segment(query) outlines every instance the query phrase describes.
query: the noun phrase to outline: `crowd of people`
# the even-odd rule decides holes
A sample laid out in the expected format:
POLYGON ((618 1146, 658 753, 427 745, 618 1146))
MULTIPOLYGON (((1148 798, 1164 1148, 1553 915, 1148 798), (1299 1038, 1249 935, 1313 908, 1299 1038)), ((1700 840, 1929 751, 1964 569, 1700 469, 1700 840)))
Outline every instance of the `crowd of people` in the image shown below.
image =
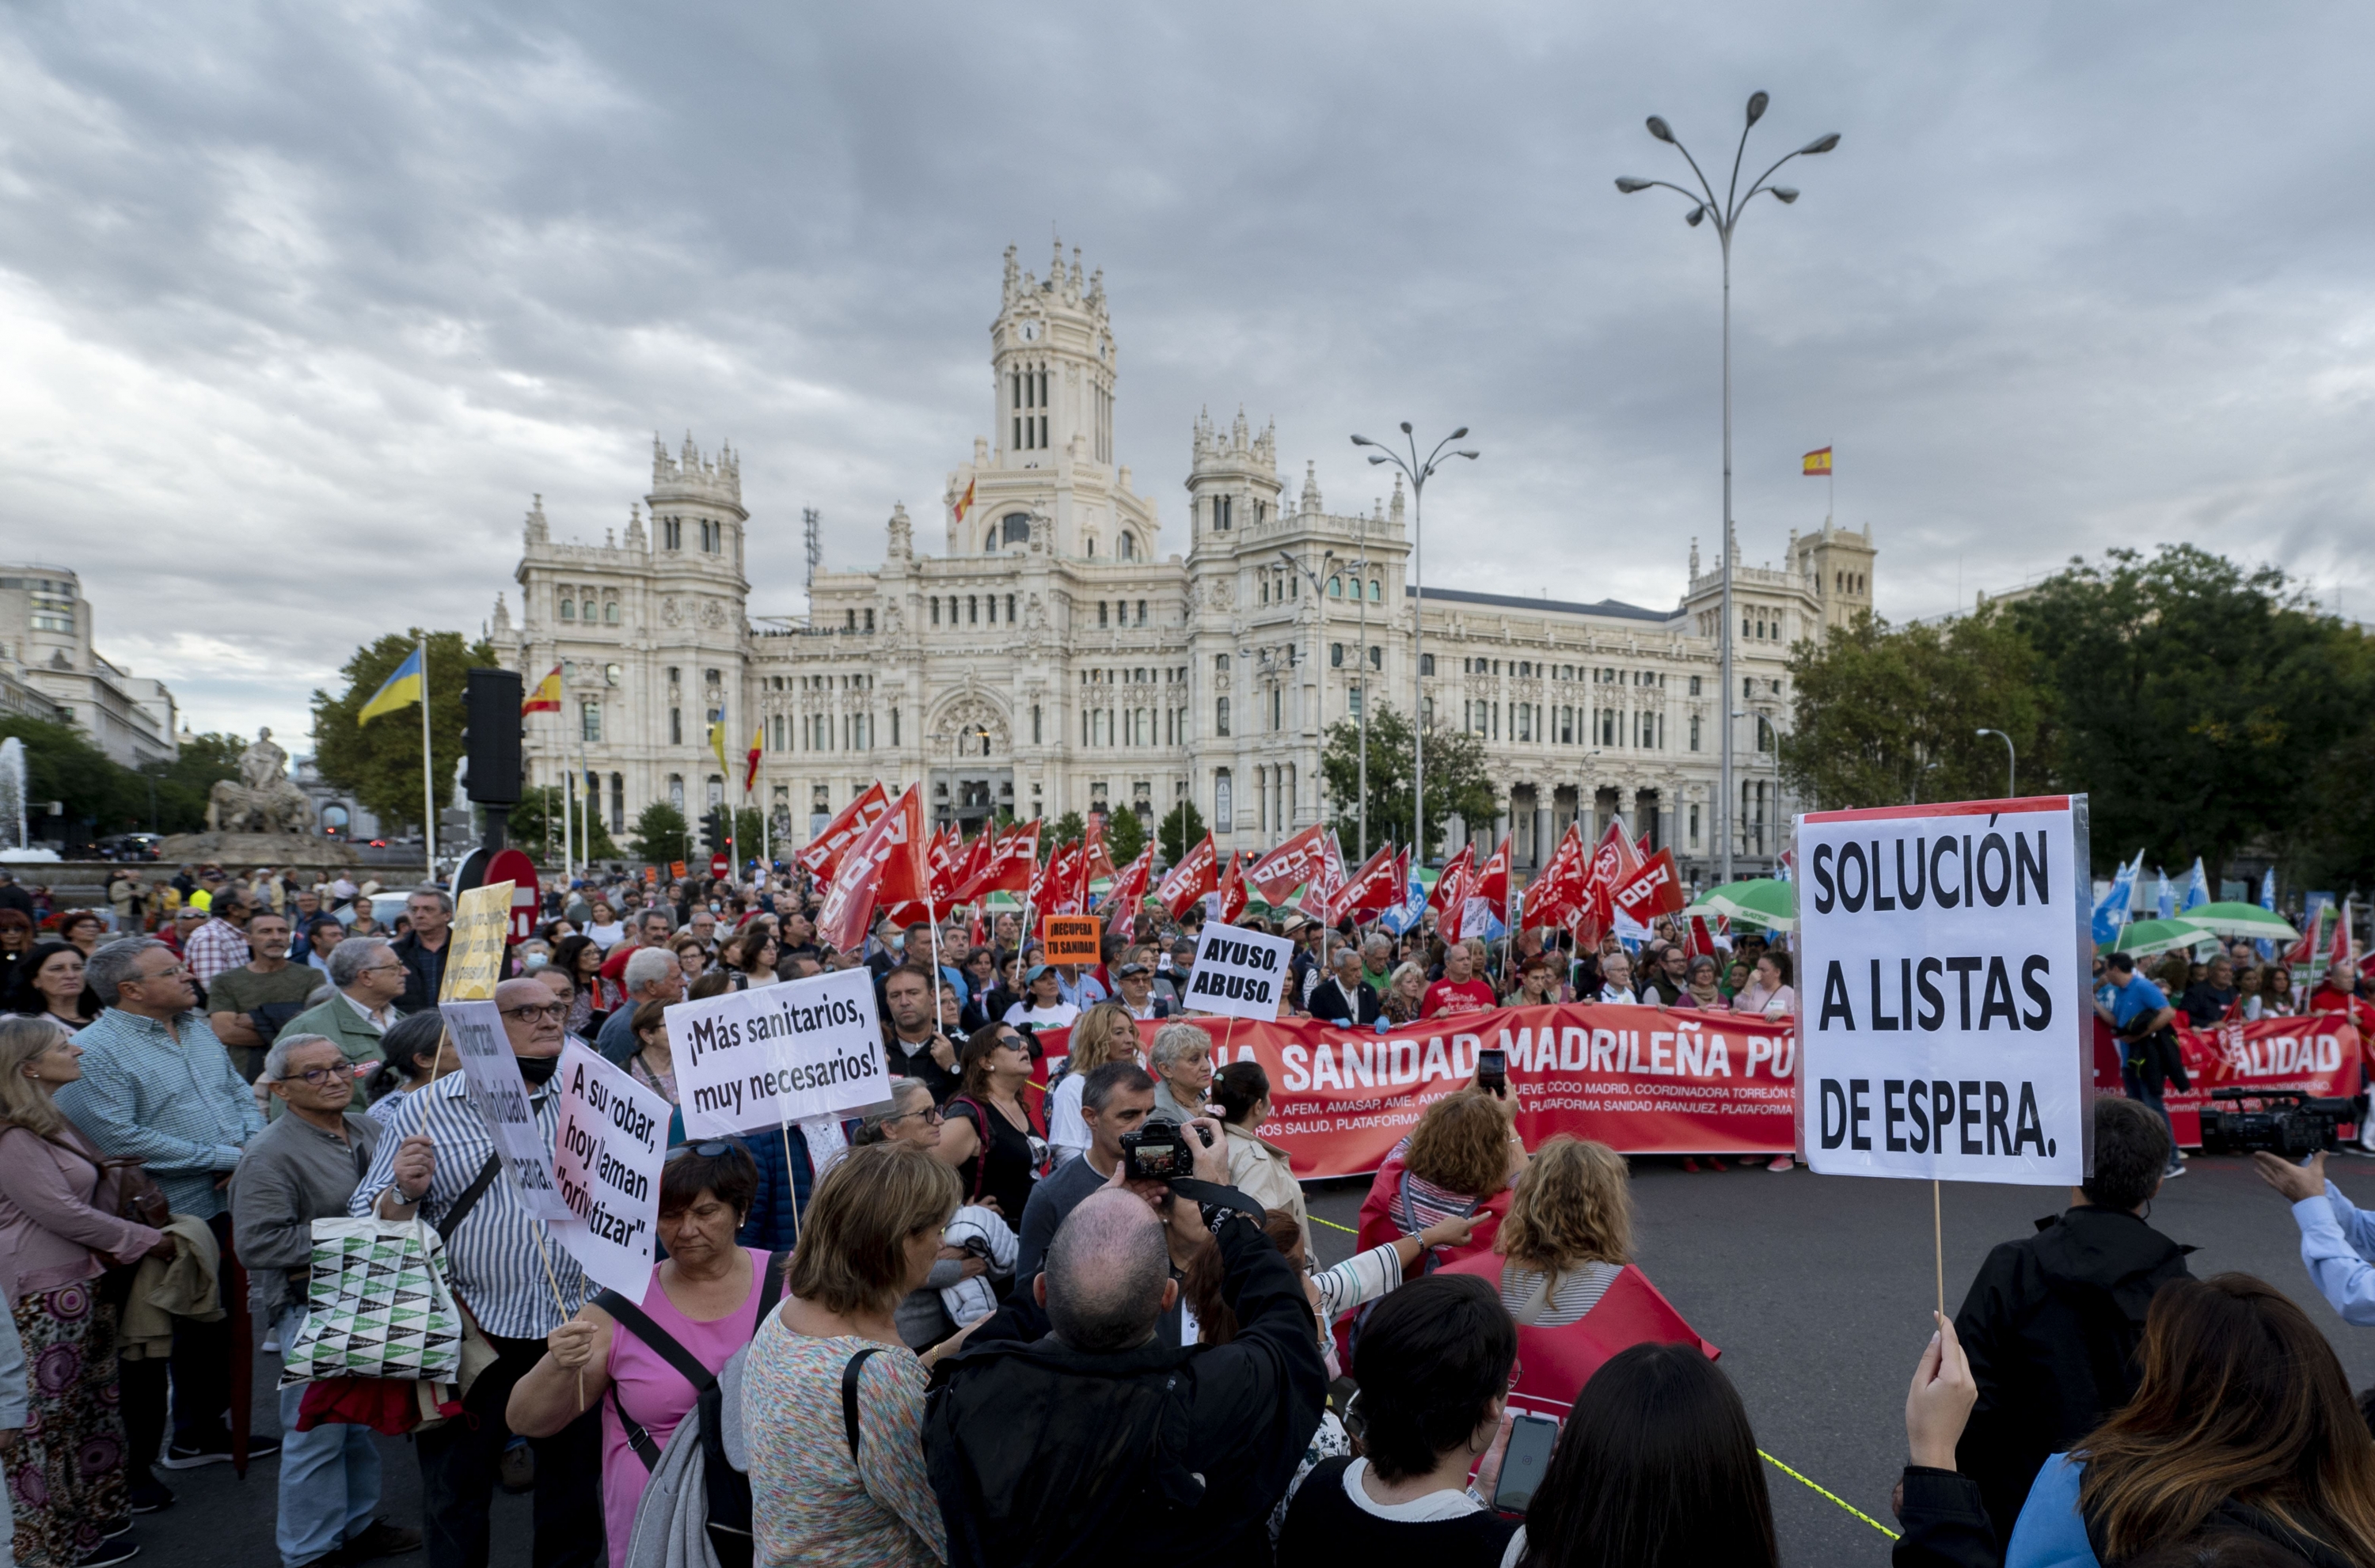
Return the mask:
MULTIPOLYGON (((818 944, 814 890, 796 870, 749 883, 618 879, 556 890, 492 998, 547 1144, 559 1121, 553 1068, 573 1038, 677 1104, 666 1010, 682 1000, 854 968, 874 979, 892 1088, 821 1161, 800 1131, 688 1141, 677 1116, 658 1190, 658 1259, 640 1303, 592 1287, 509 1183, 437 1011, 454 913, 446 894, 266 874, 233 879, 204 867, 88 915, 0 903, 0 960, 14 1003, 0 1039, 0 1428, 16 1563, 101 1568, 138 1550, 135 1519, 173 1505, 168 1474, 229 1459, 230 1336, 249 1330, 283 1356, 306 1339, 315 1221, 368 1219, 432 1227, 471 1344, 450 1409, 377 1405, 330 1379, 280 1389, 278 1436, 249 1434, 246 1455, 277 1466, 275 1541, 284 1568, 422 1554, 437 1568, 485 1563, 497 1488, 529 1492, 539 1565, 1069 1563, 1138 1549, 1187 1563, 1668 1564, 1778 1562, 1761 1459, 1740 1397, 1694 1337, 1608 1305, 1642 1299, 1627 1159, 1565 1133, 1528 1145, 1508 1088, 1482 1079, 1431 1101, 1372 1180, 1351 1256, 1324 1267, 1259 1063, 1224 1060, 1188 1007, 1197 926, 1149 912, 1144 940, 1108 938, 1098 964, 1050 964, 1014 914, 879 926, 853 951, 818 944), (383 1510, 382 1432, 408 1435, 422 1507, 410 1523, 383 1510), (1529 1458, 1524 1484, 1503 1485, 1504 1462, 1548 1407, 1565 1412, 1529 1458)), ((2348 1563, 2375 1568, 2375 1444, 2323 1336, 2277 1290, 2236 1274, 2199 1281, 2148 1215, 2178 1161, 2164 1108, 2142 1082, 2095 1105, 2096 1173, 2051 1225, 1996 1249, 1921 1355, 1908 1397, 1899 1564, 2348 1563)), ((1284 914, 1294 954, 1280 1013, 1361 1028, 1524 1005, 1595 1001, 1780 1017, 1795 1010, 1790 953, 1750 936, 1710 956, 1671 929, 1580 952, 1557 933, 1521 931, 1499 944, 1325 927, 1284 914)), ((2375 1222, 2308 1166, 2263 1158, 2262 1173, 2292 1202, 2311 1278, 2351 1322, 2375 1321, 2375 1222)), ((2253 1015, 2232 953, 2153 985, 2115 959, 2103 974, 2106 1014, 2127 1034, 2253 1015)))

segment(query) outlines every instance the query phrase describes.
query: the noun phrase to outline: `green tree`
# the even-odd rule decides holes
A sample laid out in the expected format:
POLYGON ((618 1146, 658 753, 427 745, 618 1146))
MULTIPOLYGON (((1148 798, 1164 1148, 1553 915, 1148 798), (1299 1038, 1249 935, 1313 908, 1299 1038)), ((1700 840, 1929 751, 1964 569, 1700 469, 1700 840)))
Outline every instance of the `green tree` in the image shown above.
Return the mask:
POLYGON ((688 823, 682 812, 666 801, 656 800, 646 805, 637 815, 626 847, 632 859, 662 867, 677 860, 692 860, 695 853, 688 823))
POLYGON ((1105 843, 1109 856, 1117 867, 1125 867, 1138 857, 1147 842, 1147 832, 1143 821, 1134 810, 1125 808, 1108 813, 1105 828, 1105 843))
POLYGON ((733 817, 734 843, 742 861, 754 860, 762 855, 762 843, 770 841, 762 840, 762 812, 753 806, 736 808, 733 817))
MULTIPOLYGON (((347 690, 337 697, 317 689, 313 695, 317 767, 325 780, 353 794, 360 804, 385 823, 419 823, 423 806, 421 725, 418 710, 408 706, 359 725, 356 715, 423 637, 416 628, 402 634, 389 633, 357 650, 341 669, 347 690)), ((463 695, 468 667, 493 666, 495 654, 490 643, 467 643, 459 632, 427 633, 432 792, 440 806, 450 799, 462 749, 463 695)))
POLYGON ((118 764, 73 725, 21 716, 0 716, 0 738, 19 738, 26 753, 28 830, 34 838, 63 835, 68 842, 141 827, 148 818, 148 781, 118 764), (53 819, 46 814, 51 800, 63 803, 63 817, 53 819))
POLYGON ((1081 813, 1071 811, 1066 813, 1041 832, 1038 846, 1039 857, 1043 864, 1049 859, 1059 843, 1084 839, 1086 830, 1081 813))
POLYGON ((238 777, 238 760, 249 742, 233 734, 211 733, 183 736, 176 759, 169 762, 152 763, 141 771, 147 775, 142 787, 152 782, 155 788, 157 831, 167 833, 202 831, 211 788, 218 781, 238 777))
POLYGON ((1206 832, 1206 825, 1192 800, 1183 796, 1157 827, 1158 857, 1166 867, 1176 866, 1201 842, 1206 832))
POLYGON ((2320 767, 2363 727, 2371 685, 2362 636, 2317 613, 2278 568, 2248 569, 2189 545, 2168 545, 2148 559, 2133 550, 2112 550, 2097 565, 2078 560, 2009 608, 2013 623, 2035 647, 2059 695, 2064 785, 2089 794, 2096 858, 2105 867, 2141 845, 2150 859, 2179 867, 2200 855, 2216 878, 2231 857, 2250 843, 2277 844, 2298 835, 2318 806, 2320 767))
MULTIPOLYGON (((531 787, 509 815, 509 830, 512 842, 541 863, 557 865, 563 859, 565 822, 570 812, 559 785, 531 787)), ((620 858, 619 851, 597 813, 590 813, 572 826, 576 833, 590 840, 590 855, 582 843, 577 851, 579 857, 598 860, 620 858)))
MULTIPOLYGON (((1989 610, 1945 623, 1893 626, 1869 614, 1819 640, 1801 642, 1790 655, 1793 729, 1778 740, 1780 771, 1789 786, 1809 808, 1850 808, 1902 804, 1916 797, 1933 801, 2000 797, 2005 791, 2007 759, 2003 740, 1976 732, 1988 727, 2009 734, 2018 752, 2018 787, 2032 795, 2053 787, 2056 761, 2055 701, 2032 648, 2003 615, 1989 610)), ((1768 715, 1759 713, 1755 743, 1760 752, 1775 744, 1768 715)))
MULTIPOLYGON (((1498 812, 1498 800, 1486 767, 1482 740, 1469 732, 1436 726, 1427 729, 1424 743, 1427 858, 1441 845, 1447 819, 1456 814, 1469 824, 1490 823, 1498 812)), ((1408 843, 1413 833, 1413 736, 1411 722, 1389 705, 1378 702, 1370 713, 1367 730, 1368 831, 1371 850, 1388 841, 1408 843)), ((1348 718, 1327 727, 1322 758, 1323 786, 1337 813, 1330 821, 1349 853, 1358 843, 1361 725, 1348 718)))

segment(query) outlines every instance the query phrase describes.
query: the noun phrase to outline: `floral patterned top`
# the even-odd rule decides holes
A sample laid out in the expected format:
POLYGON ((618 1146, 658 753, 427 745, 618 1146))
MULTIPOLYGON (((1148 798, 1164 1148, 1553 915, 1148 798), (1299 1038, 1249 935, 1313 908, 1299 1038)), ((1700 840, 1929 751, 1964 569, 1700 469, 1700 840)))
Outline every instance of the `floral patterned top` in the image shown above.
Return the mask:
POLYGON ((744 1405, 758 1562, 821 1568, 919 1568, 948 1561, 943 1521, 928 1477, 922 1438, 926 1372, 912 1352, 853 1336, 819 1338, 795 1334, 774 1311, 761 1328, 746 1359, 744 1405), (845 1427, 841 1391, 844 1368, 853 1356, 869 1348, 880 1350, 864 1362, 858 1383, 859 1448, 853 1462, 845 1427))

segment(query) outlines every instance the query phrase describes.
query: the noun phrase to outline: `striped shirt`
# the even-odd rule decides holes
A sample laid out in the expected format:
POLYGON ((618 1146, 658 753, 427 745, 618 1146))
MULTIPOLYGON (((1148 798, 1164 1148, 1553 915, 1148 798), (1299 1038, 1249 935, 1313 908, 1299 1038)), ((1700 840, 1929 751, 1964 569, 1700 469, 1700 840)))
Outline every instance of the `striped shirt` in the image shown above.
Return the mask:
MULTIPOLYGON (((1574 1269, 1559 1272, 1543 1308, 1529 1321, 1528 1326, 1545 1328, 1567 1326, 1586 1316, 1622 1271, 1619 1266, 1601 1261, 1587 1261, 1574 1269)), ((1502 1303, 1514 1315, 1526 1309, 1543 1287, 1545 1277, 1541 1271, 1514 1263, 1504 1263, 1499 1287, 1502 1303)))
POLYGON ((249 963, 252 954, 246 934, 238 926, 217 916, 201 925, 187 939, 184 959, 200 986, 210 985, 217 976, 229 970, 249 963))
POLYGON ((204 1014, 194 1009, 180 1015, 170 1029, 156 1020, 112 1007, 74 1037, 83 1051, 80 1079, 59 1088, 54 1102, 106 1155, 140 1159, 176 1214, 210 1219, 227 1208, 216 1179, 236 1168, 242 1146, 266 1125, 250 1086, 241 1079, 204 1014))
MULTIPOLYGON (((581 1305, 590 1291, 575 1259, 526 1208, 507 1176, 498 1175, 445 1244, 450 1284, 484 1332, 497 1337, 542 1338, 581 1305), (554 1302, 554 1280, 568 1306, 554 1302)), ((467 1079, 456 1071, 397 1100, 370 1167, 347 1208, 350 1217, 369 1216, 382 1193, 393 1185, 395 1155, 405 1138, 426 1132, 435 1147, 434 1174, 417 1213, 433 1225, 472 1183, 494 1148, 484 1123, 467 1099, 467 1079)), ((530 1098, 548 1149, 556 1133, 559 1098, 547 1088, 530 1098)))
POLYGON ((1318 1295, 1318 1312, 1323 1324, 1332 1324, 1339 1316, 1399 1287, 1404 1281, 1400 1250, 1390 1242, 1361 1253, 1311 1277, 1318 1295))

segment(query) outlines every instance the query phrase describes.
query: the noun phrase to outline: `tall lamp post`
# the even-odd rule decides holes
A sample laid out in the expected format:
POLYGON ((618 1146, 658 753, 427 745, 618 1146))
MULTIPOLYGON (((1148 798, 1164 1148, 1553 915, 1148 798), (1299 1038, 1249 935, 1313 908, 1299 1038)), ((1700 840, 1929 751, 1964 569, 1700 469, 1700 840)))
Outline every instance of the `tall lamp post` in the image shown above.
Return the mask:
POLYGON ((1434 475, 1447 455, 1474 460, 1481 454, 1474 449, 1461 449, 1447 454, 1445 449, 1468 435, 1468 427, 1459 427, 1437 444, 1422 463, 1417 454, 1411 423, 1404 420, 1400 426, 1408 448, 1408 458, 1385 445, 1355 433, 1350 438, 1355 446, 1374 449, 1367 457, 1372 466, 1392 463, 1410 482, 1412 493, 1413 630, 1413 703, 1412 720, 1413 741, 1414 793, 1413 844, 1417 866, 1423 867, 1426 855, 1424 830, 1424 654, 1423 493, 1425 481, 1434 475))
POLYGON ((1979 728, 1975 731, 1975 737, 1995 736, 2006 744, 2008 757, 2007 771, 2007 798, 2016 798, 2016 750, 2013 739, 2004 731, 1990 728, 1979 728))
POLYGON ((1726 192, 1719 201, 1706 175, 1660 116, 1651 115, 1646 123, 1650 135, 1683 153, 1700 186, 1696 192, 1669 182, 1620 176, 1614 183, 1625 195, 1655 187, 1676 190, 1694 204, 1684 221, 1695 227, 1710 218, 1719 242, 1722 260, 1722 521, 1720 612, 1720 678, 1724 690, 1719 812, 1719 882, 1732 880, 1732 842, 1735 831, 1733 686, 1733 569, 1731 365, 1730 348, 1730 264, 1733 232, 1740 217, 1756 195, 1768 193, 1787 206, 1798 198, 1797 189, 1766 183, 1790 159, 1829 152, 1841 140, 1837 133, 1829 133, 1784 156, 1754 181, 1745 195, 1739 194, 1739 179, 1749 129, 1764 115, 1770 97, 1760 89, 1748 100, 1744 124, 1726 192))
MULTIPOLYGON (((1324 623, 1325 598, 1323 579, 1306 567, 1289 551, 1281 548, 1278 556, 1314 587, 1315 623, 1324 623)), ((1325 675, 1317 673, 1323 668, 1317 662, 1317 639, 1319 631, 1314 629, 1310 657, 1315 670, 1314 684, 1319 694, 1319 712, 1316 727, 1321 736, 1323 763, 1316 794, 1324 796, 1325 675)), ((1323 551, 1321 557, 1321 572, 1325 573, 1335 558, 1331 549, 1323 551)), ((1319 808, 1319 819, 1324 820, 1324 797, 1319 808)))

